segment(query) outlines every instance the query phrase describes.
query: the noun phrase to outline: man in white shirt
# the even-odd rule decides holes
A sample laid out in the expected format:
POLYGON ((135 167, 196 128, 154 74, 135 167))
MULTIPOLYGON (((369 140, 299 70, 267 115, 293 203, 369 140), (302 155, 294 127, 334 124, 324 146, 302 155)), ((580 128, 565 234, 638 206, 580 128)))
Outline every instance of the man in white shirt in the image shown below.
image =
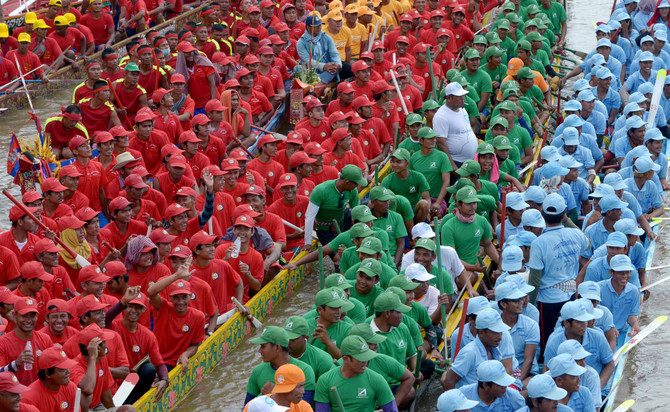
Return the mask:
POLYGON ((471 127, 468 114, 464 108, 465 100, 465 96, 469 93, 460 86, 457 82, 452 82, 446 86, 446 101, 444 105, 439 108, 433 119, 433 128, 438 137, 437 144, 438 149, 445 152, 449 157, 455 171, 465 160, 473 159, 476 153, 477 145, 477 139, 471 127))

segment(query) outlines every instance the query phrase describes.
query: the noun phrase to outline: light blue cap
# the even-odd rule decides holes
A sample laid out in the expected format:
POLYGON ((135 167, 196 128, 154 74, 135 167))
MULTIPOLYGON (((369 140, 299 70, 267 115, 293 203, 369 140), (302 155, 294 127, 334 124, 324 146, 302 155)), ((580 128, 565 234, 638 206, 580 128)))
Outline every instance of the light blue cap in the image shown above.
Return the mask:
MULTIPOLYGON (((586 123, 581 117, 575 114, 571 114, 565 118, 564 125, 564 127, 568 128, 569 127, 574 128, 582 126, 586 123)), ((580 96, 582 92, 581 91, 580 96)))
POLYGON ((668 27, 663 23, 657 22, 659 23, 655 23, 652 27, 653 30, 651 31, 655 32, 660 31, 667 32, 668 27))
POLYGON ((626 119, 625 124, 625 126, 627 130, 640 128, 646 125, 646 121, 645 123, 637 114, 626 119))
MULTIPOLYGON (((506 387, 514 383, 515 379, 511 376, 507 374, 503 364, 497 360, 486 360, 479 364, 477 368, 477 378, 479 382, 492 382, 498 385, 506 387)), ((491 309, 491 310, 497 314, 496 310, 491 309)))
POLYGON ((664 42, 667 42, 667 35, 665 31, 656 31, 654 34, 654 39, 664 42))
POLYGON ((601 213, 604 214, 611 210, 618 209, 625 209, 629 204, 619 199, 619 197, 615 195, 607 195, 600 199, 599 204, 601 209, 601 213))
MULTIPOLYGON (((566 112, 581 111, 582 107, 578 100, 571 100, 566 103, 566 104, 563 110, 566 112)), ((584 91, 592 94, 590 95, 593 96, 592 92, 590 91, 584 91)), ((580 96, 582 92, 581 91, 580 96)))
POLYGON ((654 162, 651 158, 646 156, 642 156, 637 159, 634 164, 634 169, 639 173, 646 173, 651 170, 657 173, 660 169, 660 166, 654 162))
POLYGON ((628 243, 627 236, 620 232, 613 232, 609 234, 605 243, 606 246, 616 247, 621 248, 625 247, 628 243))
POLYGON ((632 264, 629 256, 622 254, 615 256, 611 258, 610 263, 610 269, 614 271, 632 271, 636 269, 632 264))
POLYGON ((589 64, 593 66, 600 66, 606 64, 606 60, 605 60, 604 56, 598 53, 594 53, 591 57, 589 61, 589 64))
POLYGON ((438 399, 437 404, 437 408, 439 412, 452 412, 464 410, 468 410, 476 406, 480 403, 477 401, 467 399, 459 389, 452 389, 441 394, 438 399))
MULTIPOLYGON (((570 155, 565 155, 559 162, 559 164, 564 167, 569 169, 574 168, 578 168, 582 166, 583 166, 583 164, 577 161, 574 157, 570 155)), ((579 144, 579 140, 577 138, 576 142, 571 143, 574 145, 578 145, 579 144)), ((570 145, 570 143, 566 142, 565 143, 566 145, 570 145)))
POLYGON ((622 233, 626 235, 633 235, 640 236, 645 233, 643 229, 639 227, 636 221, 632 219, 628 218, 624 218, 617 221, 614 225, 614 230, 622 233))
POLYGON ((605 196, 610 194, 614 194, 614 189, 609 185, 605 183, 601 183, 600 185, 596 186, 595 191, 587 196, 590 198, 601 198, 605 196))
POLYGON ((639 60, 640 62, 649 61, 653 62, 655 59, 653 54, 649 51, 645 51, 641 53, 640 52, 639 60))
POLYGON ((653 83, 649 82, 645 82, 639 86, 637 91, 644 95, 648 94, 653 93, 654 85, 653 83))
POLYGON ((567 390, 558 387, 550 375, 546 374, 540 374, 535 376, 529 381, 527 386, 528 396, 531 398, 544 398, 555 401, 559 401, 567 396, 567 390))
POLYGON ((530 206, 525 202, 524 197, 521 193, 515 192, 511 192, 506 195, 506 207, 517 211, 525 209, 530 206))
MULTIPOLYGON (((596 48, 603 47, 603 46, 607 47, 612 48, 612 44, 610 40, 606 38, 602 38, 598 40, 596 48)), ((608 30, 607 32, 608 34, 610 30, 609 26, 606 26, 608 30)))
MULTIPOLYGON (((514 300, 523 298, 527 295, 519 290, 515 284, 510 282, 504 282, 495 288, 495 297, 496 303, 504 299, 514 300)), ((513 247, 509 246, 506 248, 513 247)))
MULTIPOLYGON (((599 32, 608 33, 611 31, 611 27, 609 25, 605 24, 599 24, 596 29, 596 33, 599 32)), ((600 46, 600 40, 598 43, 598 46, 600 46)), ((603 40, 602 38, 601 40, 603 40)))
POLYGON ((504 282, 514 283, 519 290, 526 294, 527 294, 535 290, 535 287, 528 284, 521 275, 516 274, 512 274, 505 277, 504 282))
MULTIPOLYGON (((620 10, 614 17, 617 21, 627 20, 631 19, 630 15, 624 10, 620 10)), ((635 2, 639 2, 639 0, 624 0, 624 4, 626 5, 635 2)))
POLYGON ((605 79, 610 78, 614 79, 616 77, 608 68, 604 67, 599 69, 596 73, 596 77, 599 79, 605 79))
MULTIPOLYGON (((640 1, 638 0, 624 0, 624 5, 625 5, 633 3, 637 3, 640 1)), ((628 15, 628 13, 624 11, 623 13, 621 11, 620 14, 621 14, 626 13, 624 14, 628 15)), ((628 16, 628 19, 630 19, 630 16, 628 16)))
POLYGON ((591 353, 585 350, 581 344, 576 340, 572 339, 568 339, 560 344, 557 349, 557 354, 567 354, 571 356, 575 360, 580 360, 585 358, 591 355, 591 353))
POLYGON ((624 108, 624 115, 627 115, 633 112, 635 112, 645 110, 639 106, 638 103, 632 102, 630 103, 628 103, 624 108))
POLYGON ((589 314, 593 315, 596 320, 601 318, 604 314, 603 310, 594 307, 593 303, 588 299, 584 298, 581 298, 576 300, 589 314))
MULTIPOLYGON (((505 246, 502 252, 502 270, 508 272, 513 272, 520 271, 523 267, 523 252, 520 247, 513 245, 505 246)), ((497 297, 497 291, 496 294, 497 297)))
POLYGON ((640 40, 640 44, 642 44, 646 42, 652 42, 654 41, 652 37, 648 35, 646 35, 640 40))
POLYGON ((560 314, 562 319, 567 320, 573 319, 579 321, 585 322, 596 319, 593 315, 588 313, 584 307, 578 302, 574 301, 570 301, 565 303, 561 309, 560 314))
MULTIPOLYGON (((555 176, 564 176, 568 174, 569 170, 563 167, 557 162, 550 162, 542 167, 542 173, 543 177, 549 179, 555 176)), ((546 203, 546 197, 545 200, 546 203)))
POLYGON ((560 214, 565 211, 566 207, 566 203, 563 197, 557 193, 552 193, 547 196, 543 204, 543 210, 545 214, 552 215, 556 215, 560 214))
POLYGON ((468 299, 467 315, 471 315, 473 314, 477 315, 483 310, 490 307, 487 298, 483 296, 479 296, 468 299))
POLYGON ((561 156, 558 151, 558 150, 559 149, 554 146, 548 145, 541 149, 540 155, 542 160, 550 162, 552 162, 560 160, 561 156))
POLYGON ((622 190, 627 188, 627 186, 624 182, 623 177, 618 173, 611 173, 606 175, 603 181, 603 183, 610 185, 614 191, 622 190))
POLYGON ((521 224, 523 226, 528 226, 536 228, 540 228, 544 229, 546 226, 544 219, 540 211, 536 209, 528 209, 522 213, 521 224))
POLYGON ((576 93, 585 90, 593 88, 590 85, 588 80, 582 78, 574 82, 573 89, 576 93))
POLYGON ((583 101, 592 101, 596 99, 596 98, 591 89, 585 89, 587 90, 582 90, 578 95, 578 99, 580 102, 583 101))
POLYGON ((509 327, 503 322, 500 314, 489 306, 485 309, 481 310, 477 315, 476 324, 476 328, 479 330, 488 329, 494 332, 502 333, 509 330, 509 327))
MULTIPOLYGON (((564 142, 564 145, 569 146, 575 146, 579 145, 579 131, 574 127, 565 127, 561 136, 564 142)), ((559 160, 559 164, 564 165, 559 160)))
POLYGON ((615 31, 621 28, 621 24, 617 21, 615 20, 611 20, 607 23, 609 27, 610 25, 611 31, 615 31))
POLYGON ((645 142, 649 141, 650 140, 665 140, 665 138, 661 132, 658 128, 650 128, 652 129, 647 129, 645 133, 645 142))
POLYGON ((532 201, 537 204, 541 205, 546 197, 546 192, 538 186, 529 186, 524 193, 524 197, 526 201, 532 201))
POLYGON ((520 246, 529 247, 532 243, 537 237, 536 235, 531 232, 527 231, 521 231, 518 235, 510 237, 507 244, 512 245, 520 246))
POLYGON ((601 294, 600 296, 601 291, 600 287, 597 282, 591 281, 583 281, 579 286, 577 290, 578 294, 581 298, 585 298, 590 300, 594 300, 601 301, 601 294))
POLYGON ((659 8, 670 8, 670 2, 667 1, 669 0, 662 0, 658 6, 656 7, 659 8))

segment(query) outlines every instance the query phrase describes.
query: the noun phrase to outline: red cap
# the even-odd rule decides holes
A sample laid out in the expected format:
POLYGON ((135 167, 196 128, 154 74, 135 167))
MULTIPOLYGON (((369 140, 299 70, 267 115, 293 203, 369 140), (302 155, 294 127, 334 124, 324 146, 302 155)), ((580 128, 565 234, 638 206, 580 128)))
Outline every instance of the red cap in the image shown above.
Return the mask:
POLYGON ((61 313, 67 313, 71 315, 69 305, 67 302, 62 299, 56 299, 52 299, 47 302, 46 307, 46 314, 61 313))
POLYGON ((287 134, 287 137, 285 141, 286 144, 293 144, 300 145, 304 144, 304 141, 300 133, 299 133, 295 131, 292 131, 287 134))
POLYGON ((413 20, 413 16, 408 13, 404 13, 406 14, 402 14, 399 19, 399 22, 406 21, 412 22, 413 20))
POLYGON ((261 216, 261 213, 256 212, 250 205, 246 204, 243 204, 236 207, 233 212, 233 218, 236 219, 241 216, 245 215, 250 217, 253 218, 261 216))
POLYGON ((188 131, 182 132, 179 137, 179 143, 182 144, 186 142, 196 143, 200 143, 202 140, 199 138, 197 136, 193 131, 189 130, 188 131))
POLYGON ((266 193, 264 188, 260 186, 256 185, 252 185, 247 188, 245 195, 255 195, 260 196, 264 198, 266 198, 266 193))
POLYGON ((442 28, 438 30, 437 35, 436 37, 440 37, 447 36, 450 38, 454 37, 453 36, 453 34, 450 29, 442 28))
POLYGON ((184 186, 185 187, 180 187, 175 193, 173 197, 173 199, 177 197, 178 196, 189 196, 196 197, 197 195, 195 191, 192 187, 188 187, 184 186))
POLYGON ((351 133, 345 128, 341 128, 334 131, 331 137, 333 141, 338 142, 343 139, 351 136, 351 133))
POLYGON ((131 187, 139 189, 145 189, 149 187, 139 175, 133 174, 129 174, 124 180, 124 185, 127 187, 131 187))
MULTIPOLYGON (((132 173, 130 174, 135 174, 141 177, 145 177, 151 175, 146 168, 146 167, 140 165, 133 169, 132 173)), ((179 154, 180 153, 181 153, 180 149, 177 149, 179 154)), ((171 145, 168 146, 174 147, 177 148, 175 146, 171 145)), ((162 149, 161 151, 161 156, 164 157, 166 156, 162 156, 162 149)))
POLYGON ((120 137, 129 135, 131 133, 130 132, 126 130, 123 126, 119 125, 111 128, 110 131, 111 135, 116 138, 116 137, 120 137))
POLYGON ((358 124, 362 124, 366 122, 366 120, 361 117, 357 112, 352 111, 347 113, 347 119, 349 124, 354 124, 354 125, 358 124))
POLYGON ((328 151, 324 149, 323 149, 321 145, 318 143, 314 142, 310 142, 305 145, 304 151, 309 155, 319 155, 323 154, 328 151))
POLYGON ((172 235, 166 230, 162 228, 157 228, 159 229, 154 229, 151 233, 149 237, 151 241, 155 244, 162 243, 171 243, 177 236, 172 235))
POLYGON ((222 104, 219 100, 213 99, 207 102, 205 107, 205 111, 208 113, 214 111, 223 111, 227 110, 227 107, 222 104))
POLYGON ((168 162, 171 167, 178 167, 187 168, 188 164, 185 157, 180 154, 176 154, 171 156, 169 162, 168 162))
POLYGON ((271 0, 264 0, 260 3, 260 7, 263 8, 270 8, 275 6, 275 3, 271 0))
POLYGON ((23 193, 22 198, 23 203, 25 204, 34 202, 38 200, 43 200, 43 198, 41 194, 34 189, 32 189, 23 193))
POLYGON ((382 80, 378 80, 372 84, 372 90, 373 94, 380 94, 384 92, 394 90, 394 86, 389 85, 386 81, 382 80))
POLYGON ((384 49, 383 43, 381 41, 377 40, 375 41, 374 41, 372 46, 371 51, 373 51, 377 49, 384 49))
POLYGON ((272 143, 280 142, 281 140, 275 138, 274 135, 270 134, 265 134, 259 138, 257 142, 257 147, 261 149, 264 145, 272 143))
POLYGON ((361 53, 360 54, 360 59, 364 59, 365 58, 370 59, 374 59, 374 55, 371 52, 365 51, 361 53))
MULTIPOLYGON (((115 277, 124 275, 128 272, 125 266, 122 262, 118 261, 109 261, 105 266, 102 271, 105 274, 111 279, 115 277)), ((163 230, 161 229, 155 229, 158 230, 163 230)))
POLYGON ((59 229, 61 232, 69 228, 74 229, 78 229, 84 226, 87 222, 82 221, 75 216, 64 216, 59 219, 58 224, 59 229))
POLYGON ((98 131, 95 135, 95 141, 98 145, 99 144, 115 140, 113 135, 109 132, 105 131, 98 131))
MULTIPOLYGON (((86 346, 96 337, 101 339, 101 341, 106 341, 110 340, 114 338, 114 333, 110 331, 101 329, 96 323, 91 323, 79 333, 77 342, 86 346)), ((88 295, 86 298, 94 296, 92 295, 88 295)), ((77 304, 78 308, 81 302, 81 301, 77 304)))
POLYGON ((234 42, 244 44, 248 46, 250 45, 250 40, 247 36, 243 35, 241 35, 237 37, 234 42))
POLYGON ((193 235, 190 239, 189 245, 192 250, 194 250, 200 245, 206 245, 211 244, 215 242, 218 236, 210 236, 206 231, 200 230, 193 235))
POLYGON ((11 393, 20 394, 28 390, 28 387, 21 384, 19 382, 15 375, 11 372, 0 372, 0 391, 5 391, 11 393))
POLYGON ((235 149, 229 154, 229 158, 238 161, 247 161, 248 157, 246 153, 243 149, 235 149))
POLYGON ((152 99, 156 104, 160 103, 163 98, 166 94, 170 93, 175 89, 169 89, 167 90, 163 88, 159 88, 153 92, 152 99))
POLYGON ((238 163, 235 159, 231 158, 227 158, 229 159, 225 159, 222 161, 222 165, 223 171, 241 170, 239 169, 241 169, 238 163))
MULTIPOLYGON (((275 32, 278 33, 282 32, 289 31, 288 25, 284 22, 280 22, 275 25, 275 32)), ((287 9, 292 7, 295 8, 294 4, 288 3, 284 5, 284 9, 281 11, 285 11, 287 9)))
POLYGON ((259 58, 252 54, 249 54, 244 58, 243 63, 245 65, 253 64, 261 62, 257 59, 259 58))
POLYGON ((275 34, 274 34, 270 36, 269 39, 271 42, 271 44, 278 45, 283 45, 285 42, 281 39, 279 35, 275 34))
POLYGON ((177 280, 168 286, 167 290, 169 296, 173 296, 179 294, 186 294, 191 295, 191 290, 190 283, 185 280, 177 280))
POLYGON ((354 92, 354 90, 350 82, 345 81, 338 84, 337 88, 337 92, 340 93, 345 93, 345 94, 354 92))
POLYGON ((464 15, 466 14, 465 9, 464 7, 459 5, 453 9, 452 13, 460 12, 464 14, 464 15))
POLYGON ((79 177, 83 176, 74 165, 67 165, 69 166, 65 166, 60 169, 58 174, 59 178, 66 177, 79 177))
POLYGON ((43 238, 36 242, 34 246, 34 254, 37 256, 44 252, 51 253, 57 253, 64 249, 62 249, 59 247, 51 240, 47 238, 43 238))
MULTIPOLYGON (((281 176, 280 177, 278 186, 279 188, 287 186, 298 186, 299 184, 295 175, 296 174, 290 173, 286 173, 281 176)), ((297 153, 301 153, 303 152, 299 152, 297 153)))
POLYGON ((252 228, 255 226, 253 218, 247 215, 243 215, 238 217, 237 217, 234 222, 234 226, 238 226, 239 225, 248 227, 252 228))
POLYGON ((68 358, 66 354, 61 347, 52 346, 52 347, 45 349, 39 357, 38 360, 38 366, 40 370, 48 369, 54 367, 61 369, 70 369, 77 365, 78 363, 68 358))
POLYGON ((20 297, 18 301, 14 305, 14 311, 19 314, 24 315, 31 312, 38 313, 39 311, 38 307, 38 303, 35 299, 27 297, 20 297))
POLYGON ((325 106, 319 99, 313 98, 315 99, 311 99, 307 104, 306 108, 307 112, 308 112, 315 108, 320 107, 325 107, 325 106))
POLYGON ((427 51, 427 45, 423 43, 418 43, 414 46, 413 51, 415 53, 422 53, 427 51))
POLYGON ((233 60, 223 52, 215 52, 212 56, 211 62, 216 63, 223 65, 221 66, 225 66, 233 62, 233 60))
MULTIPOLYGON (((178 155, 183 153, 183 151, 173 144, 169 144, 162 147, 160 151, 161 158, 164 159, 168 156, 171 155, 178 155)), ((133 173, 138 169, 139 168, 134 168, 133 173)))
POLYGON ((368 107, 373 106, 373 104, 367 97, 363 96, 359 96, 354 99, 352 103, 352 107, 356 110, 362 107, 368 107))
POLYGON ((197 50, 192 44, 187 41, 182 41, 178 44, 177 49, 177 51, 186 53, 188 52, 197 51, 197 50))
POLYGON ((170 82, 171 84, 178 83, 186 83, 185 77, 182 74, 178 73, 174 73, 170 78, 170 82))
POLYGON ((75 214, 76 217, 81 220, 85 222, 87 222, 99 215, 100 212, 93 209, 89 207, 84 207, 86 208, 79 209, 75 214))
POLYGON ((73 151, 78 147, 84 144, 88 141, 87 139, 80 135, 76 135, 68 142, 68 146, 71 151, 73 151))
POLYGON ((435 9, 437 10, 433 10, 430 14, 430 18, 439 16, 441 17, 445 17, 445 13, 440 9, 435 9))
POLYGON ((81 299, 76 305, 77 315, 79 317, 90 311, 94 311, 107 308, 112 305, 106 304, 101 302, 98 298, 91 294, 89 294, 81 299))
POLYGON ((145 121, 153 120, 156 116, 154 112, 149 108, 148 107, 144 107, 144 108, 139 109, 135 117, 135 122, 137 123, 141 123, 145 121))
POLYGON ((396 38, 396 43, 404 43, 409 45, 410 44, 409 39, 407 36, 400 35, 402 36, 398 36, 397 40, 396 38))
POLYGON ((6 287, 4 286, 0 286, 0 303, 9 304, 14 304, 20 300, 19 296, 14 295, 12 291, 6 287))
POLYGON ((262 55, 274 55, 272 48, 269 46, 263 46, 258 49, 257 53, 259 56, 262 55))
POLYGON ((337 121, 346 120, 346 118, 345 114, 341 111, 335 111, 328 117, 328 121, 330 125, 331 125, 337 121))
POLYGON ((169 256, 170 257, 188 258, 188 257, 192 255, 192 251, 191 250, 188 246, 181 245, 174 248, 173 248, 169 256))
POLYGON ((260 13, 260 9, 256 6, 251 6, 247 8, 247 14, 252 14, 250 13, 256 12, 260 13))
MULTIPOLYGON (((313 164, 317 160, 309 157, 307 153, 303 151, 299 151, 292 154, 289 160, 289 164, 292 169, 303 164, 313 164)), ((340 130, 346 130, 344 129, 337 129, 340 130)))
POLYGON ((208 171, 213 177, 226 175, 228 173, 223 172, 220 168, 214 165, 209 165, 203 169, 203 172, 208 171))
POLYGON ((79 274, 78 281, 81 283, 88 281, 98 282, 101 283, 106 283, 111 279, 107 275, 103 274, 99 267, 94 265, 90 265, 81 269, 79 274))
POLYGON ((110 213, 112 213, 117 210, 126 208, 128 206, 132 204, 132 203, 125 198, 123 197, 116 197, 111 201, 109 205, 109 209, 110 213))
POLYGON ((129 302, 128 301, 128 305, 133 304, 137 304, 142 306, 146 308, 149 304, 148 300, 146 295, 139 293, 138 296, 129 302))
POLYGON ((231 89, 235 87, 240 87, 240 84, 238 80, 234 78, 231 78, 233 79, 229 79, 224 85, 224 88, 227 89, 231 89))
POLYGON ((352 72, 355 73, 359 71, 364 70, 370 68, 370 66, 363 60, 358 60, 352 64, 352 72))
POLYGON ((203 125, 208 124, 212 122, 204 113, 200 113, 196 115, 195 115, 191 121, 192 126, 193 125, 203 125))
POLYGON ((164 216, 164 218, 168 220, 183 213, 185 213, 189 210, 178 204, 174 203, 173 202, 166 210, 164 216))
MULTIPOLYGON (((9 214, 9 218, 12 222, 16 221, 26 215, 26 214, 22 209, 15 205, 10 208, 9 214)), ((36 213, 39 209, 38 207, 26 207, 26 209, 32 213, 36 213)))
POLYGON ((244 67, 239 70, 238 70, 236 74, 236 78, 238 81, 243 77, 251 74, 251 72, 246 68, 244 67))
POLYGON ((45 193, 49 191, 57 192, 61 192, 67 190, 67 187, 63 185, 54 177, 50 177, 48 178, 43 180, 42 185, 42 189, 43 193, 45 193))

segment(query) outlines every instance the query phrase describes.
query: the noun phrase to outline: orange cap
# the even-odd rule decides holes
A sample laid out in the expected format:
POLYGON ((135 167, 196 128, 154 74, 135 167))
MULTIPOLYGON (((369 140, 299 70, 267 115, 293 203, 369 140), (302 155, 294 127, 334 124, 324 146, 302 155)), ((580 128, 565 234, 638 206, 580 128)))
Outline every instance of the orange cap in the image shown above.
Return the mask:
POLYGON ((285 364, 278 368, 275 373, 275 385, 271 393, 274 394, 291 392, 297 385, 306 381, 305 374, 298 366, 291 364, 285 364))
POLYGON ((518 58, 513 58, 509 60, 507 72, 506 74, 510 76, 515 76, 520 68, 524 67, 524 64, 522 60, 518 58))

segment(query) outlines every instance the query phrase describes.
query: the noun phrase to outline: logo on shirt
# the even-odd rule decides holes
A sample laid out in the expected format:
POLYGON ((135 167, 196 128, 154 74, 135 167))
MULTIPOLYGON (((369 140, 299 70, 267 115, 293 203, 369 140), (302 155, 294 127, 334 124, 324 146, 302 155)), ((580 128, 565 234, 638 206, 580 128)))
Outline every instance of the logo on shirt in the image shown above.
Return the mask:
POLYGON ((392 230, 392 225, 388 225, 386 228, 387 233, 388 232, 392 232, 393 228, 392 230))
POLYGON ((400 339, 398 343, 398 347, 400 348, 404 348, 405 347, 405 343, 403 339, 400 339))
POLYGON ((104 373, 102 369, 101 369, 99 370, 98 371, 98 376, 101 377, 102 377, 104 373))
POLYGON ((269 178, 270 177, 274 177, 274 172, 270 171, 268 173, 269 178))
POLYGON ((296 215, 299 219, 300 218, 302 217, 302 212, 300 211, 298 211, 296 215))
POLYGON ((139 353, 140 351, 140 347, 138 345, 134 345, 132 348, 132 351, 135 353, 139 353))
POLYGON ((417 187, 414 186, 410 187, 409 192, 410 193, 414 193, 416 192, 416 188, 417 187))
POLYGON ((219 278, 219 274, 215 272, 215 273, 212 274, 212 278, 213 280, 217 280, 219 278))
POLYGON ((67 401, 63 401, 62 403, 61 401, 60 408, 62 410, 67 410, 69 407, 69 403, 67 401))
POLYGON ((224 209, 224 206, 220 204, 218 205, 217 206, 217 210, 221 211, 222 210, 224 209))
POLYGON ((183 325, 181 329, 184 333, 185 333, 189 332, 190 328, 188 325, 183 325))
POLYGON ((481 235, 481 233, 479 229, 477 229, 475 233, 475 237, 477 237, 481 235))
POLYGON ((367 398, 367 389, 365 388, 358 388, 357 394, 357 398, 367 398))
POLYGON ((38 349, 35 352, 35 353, 37 357, 41 356, 42 352, 42 350, 38 349))
POLYGON ((431 168, 436 168, 436 162, 431 162, 430 167, 431 168))

